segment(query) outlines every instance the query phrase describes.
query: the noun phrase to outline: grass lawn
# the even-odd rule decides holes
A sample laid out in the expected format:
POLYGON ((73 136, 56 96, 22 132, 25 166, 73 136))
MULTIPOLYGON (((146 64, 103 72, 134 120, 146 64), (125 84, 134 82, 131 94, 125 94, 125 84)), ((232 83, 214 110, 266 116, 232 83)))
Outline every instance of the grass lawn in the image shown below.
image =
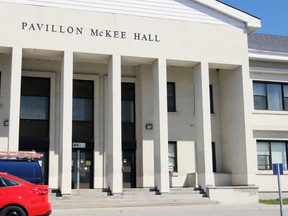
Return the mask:
MULTIPOLYGON (((278 199, 273 199, 271 200, 260 200, 259 202, 263 204, 272 205, 279 205, 280 204, 280 200, 278 199)), ((283 205, 288 205, 288 198, 281 199, 283 200, 283 205)))

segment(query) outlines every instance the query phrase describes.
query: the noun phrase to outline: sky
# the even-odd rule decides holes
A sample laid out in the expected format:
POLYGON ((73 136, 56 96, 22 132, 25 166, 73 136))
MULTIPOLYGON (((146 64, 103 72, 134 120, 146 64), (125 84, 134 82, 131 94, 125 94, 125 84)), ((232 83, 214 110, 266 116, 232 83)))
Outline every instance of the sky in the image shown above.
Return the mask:
POLYGON ((261 23, 262 25, 261 29, 257 30, 256 33, 270 34, 275 35, 281 35, 288 36, 288 0, 219 0, 248 13, 261 19, 261 23))

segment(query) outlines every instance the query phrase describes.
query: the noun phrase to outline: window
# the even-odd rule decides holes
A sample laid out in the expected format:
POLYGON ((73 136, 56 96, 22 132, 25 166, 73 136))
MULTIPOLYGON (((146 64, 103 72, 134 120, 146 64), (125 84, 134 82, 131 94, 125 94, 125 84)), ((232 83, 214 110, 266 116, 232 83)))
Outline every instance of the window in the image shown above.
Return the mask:
POLYGON ((277 141, 257 141, 257 153, 258 169, 261 170, 268 170, 272 169, 272 164, 277 163, 282 163, 284 169, 287 169, 287 142, 277 141))
POLYGON ((6 187, 6 185, 3 179, 0 177, 0 187, 6 187))
POLYGON ((49 101, 48 97, 36 96, 21 96, 21 102, 20 113, 21 119, 25 119, 28 120, 28 119, 33 120, 47 120, 49 115, 48 110, 49 112, 49 101))
POLYGON ((254 108, 258 110, 288 110, 288 84, 282 83, 275 83, 259 82, 255 81, 254 83, 253 81, 254 104, 254 108))
POLYGON ((176 104, 175 87, 175 83, 171 82, 168 82, 167 85, 167 100, 168 112, 176 112, 176 104))
POLYGON ((214 112, 214 108, 213 93, 213 87, 210 83, 209 87, 209 91, 210 95, 209 93, 210 97, 210 113, 213 114, 214 112))
POLYGON ((212 142, 212 166, 213 172, 217 172, 216 156, 216 147, 215 142, 212 142))
POLYGON ((93 121, 93 87, 94 89, 93 81, 81 80, 73 80, 73 121, 93 121))
POLYGON ((168 154, 169 162, 168 160, 169 166, 169 172, 176 172, 177 170, 177 146, 176 142, 169 141, 168 146, 168 154))
POLYGON ((2 80, 1 71, 0 72, 0 94, 1 92, 1 85, 2 87, 1 83, 2 85, 2 80))
POLYGON ((10 179, 3 177, 1 177, 1 187, 5 187, 14 186, 20 185, 18 183, 10 179))
POLYGON ((50 119, 49 118, 49 103, 50 97, 49 99, 50 93, 50 79, 46 78, 30 77, 22 77, 21 94, 21 99, 20 104, 21 102, 20 111, 20 119, 25 120, 41 120, 41 121, 50 119))
POLYGON ((91 142, 94 138, 94 124, 93 120, 94 116, 94 108, 93 104, 94 100, 94 82, 90 80, 73 80, 73 105, 72 109, 73 113, 72 120, 73 120, 72 129, 72 137, 73 141, 87 141, 91 142))
MULTIPOLYGON (((19 148, 34 148, 41 145, 41 148, 44 147, 44 143, 43 146, 40 141, 49 140, 49 131, 50 99, 50 78, 28 77, 21 77, 21 88, 20 111, 20 126, 19 133, 20 143, 19 148), (37 140, 37 144, 32 144, 31 140, 37 140)), ((45 146, 48 147, 49 146, 49 142, 45 142, 45 146)))
POLYGON ((93 103, 92 99, 80 98, 73 98, 73 121, 92 121, 93 115, 93 103))
POLYGON ((135 104, 134 106, 134 101, 128 101, 122 100, 122 122, 130 123, 134 123, 134 110, 135 104))

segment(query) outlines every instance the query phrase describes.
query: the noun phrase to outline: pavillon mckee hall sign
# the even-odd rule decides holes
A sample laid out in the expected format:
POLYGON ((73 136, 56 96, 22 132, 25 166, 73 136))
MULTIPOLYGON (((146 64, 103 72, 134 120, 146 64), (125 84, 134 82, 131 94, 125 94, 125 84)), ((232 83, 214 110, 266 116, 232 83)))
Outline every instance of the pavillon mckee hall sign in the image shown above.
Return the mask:
POLYGON ((21 29, 24 31, 47 32, 62 34, 75 35, 88 35, 92 37, 100 38, 104 38, 119 39, 126 40, 126 39, 138 41, 156 42, 160 42, 159 36, 156 34, 147 33, 133 32, 122 31, 109 29, 93 28, 87 28, 76 26, 68 26, 51 24, 23 22, 21 24, 21 29))

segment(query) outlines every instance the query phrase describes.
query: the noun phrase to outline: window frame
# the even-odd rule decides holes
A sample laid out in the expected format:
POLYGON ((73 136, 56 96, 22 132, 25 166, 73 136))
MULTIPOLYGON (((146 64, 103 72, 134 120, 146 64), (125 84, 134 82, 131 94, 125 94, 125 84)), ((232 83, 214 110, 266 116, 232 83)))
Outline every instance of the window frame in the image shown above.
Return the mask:
POLYGON ((269 168, 265 169, 259 169, 258 157, 261 156, 267 156, 265 155, 259 155, 258 152, 258 148, 257 151, 257 169, 260 170, 272 170, 273 157, 272 154, 273 154, 272 149, 272 143, 285 143, 285 148, 286 158, 284 158, 286 163, 283 167, 286 170, 288 170, 288 141, 282 140, 257 140, 256 143, 257 146, 259 142, 260 143, 268 143, 269 147, 269 155, 267 155, 269 158, 269 168), (286 168, 285 166, 286 164, 286 168))
POLYGON ((254 110, 259 110, 276 111, 288 111, 288 105, 286 108, 285 103, 285 99, 288 100, 288 93, 285 97, 285 90, 284 92, 285 87, 288 88, 288 83, 275 82, 263 81, 253 80, 253 96, 254 106, 254 110), (281 105, 283 106, 279 108, 281 109, 273 109, 269 108, 269 95, 268 86, 271 85, 280 85, 281 89, 281 105), (257 108, 256 109, 255 102, 255 98, 257 97, 264 97, 265 99, 265 109, 257 108), (264 85, 265 91, 265 95, 259 95, 255 94, 254 85, 255 84, 260 84, 264 85))

